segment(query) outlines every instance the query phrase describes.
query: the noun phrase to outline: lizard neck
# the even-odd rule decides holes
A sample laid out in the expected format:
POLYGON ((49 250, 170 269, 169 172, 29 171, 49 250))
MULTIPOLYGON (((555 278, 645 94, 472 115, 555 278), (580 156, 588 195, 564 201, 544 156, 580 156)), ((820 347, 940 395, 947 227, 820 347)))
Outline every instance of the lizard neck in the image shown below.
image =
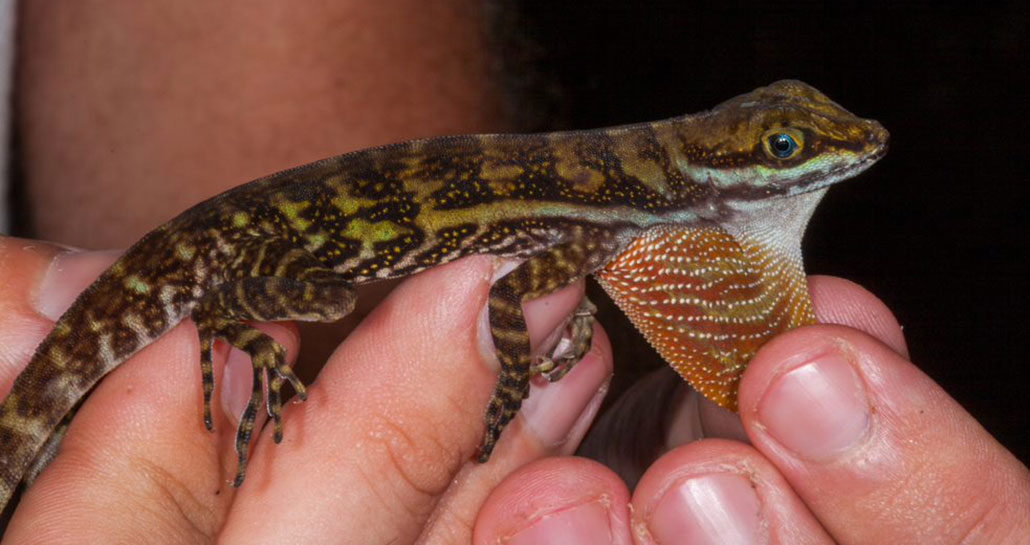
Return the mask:
POLYGON ((828 191, 824 188, 791 197, 773 198, 755 201, 727 200, 724 206, 726 212, 720 225, 734 237, 760 240, 764 246, 774 249, 781 254, 800 263, 801 255, 801 241, 806 227, 818 204, 828 191))

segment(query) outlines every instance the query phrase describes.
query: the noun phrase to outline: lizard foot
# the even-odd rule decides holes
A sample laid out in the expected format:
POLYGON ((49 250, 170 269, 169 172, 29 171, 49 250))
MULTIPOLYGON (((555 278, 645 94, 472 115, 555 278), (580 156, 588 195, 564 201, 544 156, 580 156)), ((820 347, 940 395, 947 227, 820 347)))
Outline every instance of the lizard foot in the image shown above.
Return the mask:
POLYGON ((250 439, 254 429, 258 410, 262 402, 263 392, 267 383, 268 395, 265 404, 267 413, 273 421, 274 439, 277 444, 282 440, 282 398, 281 391, 284 383, 289 382, 301 400, 306 399, 306 389, 285 361, 286 351, 280 344, 266 334, 246 324, 228 322, 212 323, 201 323, 197 325, 201 332, 201 347, 202 373, 204 377, 204 413, 205 425, 211 430, 210 402, 213 380, 211 373, 211 347, 214 338, 222 338, 235 347, 251 355, 254 374, 250 399, 240 418, 235 441, 238 465, 233 485, 238 487, 244 479, 248 457, 250 439))
POLYGON ((221 284, 208 293, 192 313, 192 318, 197 325, 201 341, 201 364, 204 386, 204 421, 207 428, 212 429, 210 402, 214 384, 211 359, 211 349, 214 339, 221 338, 251 356, 254 373, 252 394, 239 423, 235 444, 238 460, 238 470, 233 484, 238 487, 244 479, 249 443, 266 384, 267 390, 266 410, 273 423, 275 443, 282 441, 282 387, 288 381, 301 401, 306 400, 306 389, 285 361, 286 350, 269 336, 246 324, 243 320, 262 321, 286 320, 335 321, 353 310, 355 295, 349 284, 330 271, 321 268, 314 258, 295 248, 278 248, 266 245, 263 256, 277 255, 276 249, 283 251, 275 270, 286 277, 251 277, 221 284))
POLYGON ((593 329, 597 307, 585 297, 580 302, 577 308, 570 317, 565 333, 549 356, 539 356, 530 370, 531 376, 542 375, 551 382, 556 382, 566 376, 573 366, 583 358, 590 349, 592 343, 593 329))

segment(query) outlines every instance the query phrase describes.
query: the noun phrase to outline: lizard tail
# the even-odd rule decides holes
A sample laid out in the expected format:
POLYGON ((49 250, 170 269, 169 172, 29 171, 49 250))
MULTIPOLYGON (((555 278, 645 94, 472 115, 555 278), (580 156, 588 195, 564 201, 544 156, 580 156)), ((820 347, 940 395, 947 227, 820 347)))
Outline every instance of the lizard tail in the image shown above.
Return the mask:
POLYGON ((26 368, 16 379, 10 392, 0 406, 0 511, 9 502, 14 492, 35 462, 41 448, 68 413, 104 375, 188 316, 197 292, 195 278, 182 277, 168 281, 169 270, 166 251, 153 252, 156 240, 141 240, 78 297, 39 346, 26 368))

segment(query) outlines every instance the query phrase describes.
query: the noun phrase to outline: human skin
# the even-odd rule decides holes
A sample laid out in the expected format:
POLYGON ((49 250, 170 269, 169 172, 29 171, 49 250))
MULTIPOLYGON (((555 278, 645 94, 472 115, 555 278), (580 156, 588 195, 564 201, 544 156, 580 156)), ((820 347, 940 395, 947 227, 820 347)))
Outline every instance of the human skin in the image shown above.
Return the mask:
MULTIPOLYGON (((813 326, 783 335, 762 349, 743 378, 740 396, 742 422, 752 444, 712 438, 679 446, 655 462, 632 493, 604 465, 571 456, 595 412, 612 371, 609 346, 600 327, 591 354, 558 384, 534 384, 527 406, 506 432, 487 465, 470 461, 482 435, 482 414, 496 371, 481 324, 489 284, 499 264, 490 257, 473 257, 431 270, 402 282, 330 358, 304 403, 289 403, 284 412, 285 440, 275 446, 267 429, 256 437, 248 479, 239 490, 228 486, 235 465, 231 438, 248 390, 249 361, 237 350, 216 350, 216 377, 221 393, 214 407, 215 434, 202 425, 198 341, 192 324, 184 323, 110 374, 86 401, 70 428, 60 454, 23 497, 3 543, 154 542, 475 543, 671 543, 669 533, 714 543, 755 530, 769 543, 1008 543, 1030 530, 1024 515, 1030 507, 1030 473, 936 385, 905 360, 903 338, 890 313, 871 294, 841 279, 813 277, 811 284, 820 318, 856 326, 813 326), (838 391, 822 397, 796 385, 822 377, 858 385, 865 403, 842 402, 838 391), (854 407, 876 409, 854 426, 854 407)), ((5 390, 63 307, 114 257, 109 253, 63 254, 46 243, 0 238, 0 272, 7 280, 0 295, 0 393, 5 390)), ((559 327, 581 293, 577 285, 526 308, 536 346, 559 327)), ((287 324, 262 324, 293 353, 299 347, 295 331, 287 324)))
POLYGON ((131 0, 85 0, 74 2, 21 2, 19 14, 16 105, 21 156, 35 236, 85 248, 123 247, 191 205, 231 187, 278 170, 353 150, 417 137, 504 130, 481 3, 473 0, 367 2, 362 0, 312 0, 300 7, 276 0, 143 2, 131 0))

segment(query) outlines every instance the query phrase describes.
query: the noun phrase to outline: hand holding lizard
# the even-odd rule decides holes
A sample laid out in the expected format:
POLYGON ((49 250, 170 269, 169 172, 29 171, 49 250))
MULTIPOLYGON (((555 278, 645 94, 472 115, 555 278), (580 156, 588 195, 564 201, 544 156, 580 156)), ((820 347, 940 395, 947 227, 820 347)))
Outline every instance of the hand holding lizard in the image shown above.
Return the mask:
POLYGON ((608 468, 586 460, 549 458, 528 465, 506 479, 490 496, 479 515, 474 544, 492 544, 502 537, 512 544, 553 542, 639 544, 714 543, 1022 543, 1030 529, 1030 472, 986 432, 969 414, 909 361, 900 326, 883 303, 857 285, 838 278, 811 277, 810 287, 819 322, 842 324, 812 326, 781 335, 758 353, 743 377, 740 392, 741 417, 751 444, 712 438, 676 447, 649 467, 632 493, 608 468))
MULTIPOLYGON (((812 288, 819 317, 865 329, 893 350, 855 331, 822 326, 788 334, 764 350, 748 372, 741 391, 744 422, 756 447, 712 439, 675 449, 649 469, 632 498, 637 520, 629 517, 630 494, 606 468, 582 459, 554 457, 572 451, 612 365, 603 335, 597 335, 594 352, 556 386, 573 389, 536 411, 530 406, 506 434, 489 465, 466 464, 479 438, 478 409, 493 383, 474 340, 476 320, 494 264, 490 258, 473 258, 434 270, 405 282, 332 357, 305 404, 287 408, 292 434, 268 456, 269 437, 264 433, 255 446, 254 465, 261 468, 236 492, 223 481, 233 470, 232 425, 215 406, 217 442, 188 414, 197 411, 196 337, 187 325, 174 332, 108 377, 80 413, 57 462, 27 495, 6 537, 13 542, 41 539, 41 527, 53 538, 86 537, 185 542, 237 539, 412 543, 420 533, 428 542, 465 543, 495 543, 497 537, 593 542, 597 531, 609 532, 611 543, 632 543, 631 524, 642 525, 661 544, 666 532, 690 532, 689 527, 663 525, 670 521, 696 521, 687 514, 714 502, 694 503, 689 491, 714 491, 717 509, 730 517, 717 528, 724 540, 733 527, 746 532, 748 520, 735 518, 758 501, 760 525, 774 541, 829 542, 829 535, 842 542, 917 540, 950 531, 990 540, 991 532, 1020 532, 1017 515, 1029 505, 1027 472, 933 384, 903 361, 904 343, 888 312, 864 291, 831 279, 817 279, 812 288), (797 395, 776 399, 791 388, 787 369, 819 368, 843 341, 862 366, 850 367, 877 412, 871 415, 856 446, 837 448, 830 459, 806 452, 815 436, 777 436, 776 418, 797 420, 797 395), (557 420, 570 440, 541 439, 541 428, 557 420), (859 448, 871 466, 840 461, 859 448), (448 344, 419 342, 430 331, 449 339, 448 344), (946 511, 968 515, 946 519, 935 516, 946 511)), ((2 342, 5 360, 23 362, 49 325, 28 305, 55 251, 45 247, 26 250, 24 241, 5 238, 0 261, 9 280, 3 331, 23 334, 2 342)), ((533 337, 540 340, 577 303, 574 290, 547 303, 533 337)), ((290 329, 273 323, 269 331, 293 353, 298 345, 290 329)), ((8 366, 1 377, 8 384, 14 371, 8 366)), ((549 399, 541 388, 529 400, 549 399)))
MULTIPOLYGON (((253 464, 266 476, 253 475, 240 489, 231 488, 234 424, 225 415, 237 415, 249 392, 249 363, 244 355, 228 356, 229 379, 222 370, 226 352, 216 353, 216 382, 231 400, 214 403, 215 439, 205 430, 199 417, 197 342, 191 325, 179 328, 102 383, 77 415, 57 459, 24 497, 6 537, 14 543, 38 539, 41 520, 52 538, 105 542, 115 535, 166 542, 204 542, 209 540, 290 541, 409 542, 420 534, 449 535, 457 528, 468 534, 478 506, 501 477, 540 456, 571 453, 590 420, 578 414, 600 403, 598 392, 611 372, 610 354, 600 330, 591 356, 576 366, 576 377, 545 386, 526 407, 532 417, 518 420, 502 443, 504 451, 485 465, 470 462, 481 436, 481 407, 492 388, 496 371, 485 364, 478 323, 497 261, 483 256, 444 267, 402 284, 339 349, 311 386, 306 404, 288 404, 284 416, 291 429, 279 446, 263 433, 255 440, 253 464), (235 373, 233 359, 241 359, 240 372, 235 373), (230 384, 244 376, 242 389, 230 384)), ((85 254, 60 258, 66 276, 57 282, 45 272, 55 249, 23 250, 27 242, 8 238, 5 277, 12 279, 12 300, 22 301, 2 330, 15 333, 20 317, 41 323, 17 337, 13 360, 22 364, 47 325, 30 305, 37 285, 53 291, 62 281, 80 288, 105 265, 85 254)), ((560 326, 582 296, 582 284, 527 305, 531 336, 538 341, 560 326)), ((290 355, 297 352, 297 339, 290 328, 267 323, 290 355)), ((16 369, 4 375, 8 385, 16 369)))

